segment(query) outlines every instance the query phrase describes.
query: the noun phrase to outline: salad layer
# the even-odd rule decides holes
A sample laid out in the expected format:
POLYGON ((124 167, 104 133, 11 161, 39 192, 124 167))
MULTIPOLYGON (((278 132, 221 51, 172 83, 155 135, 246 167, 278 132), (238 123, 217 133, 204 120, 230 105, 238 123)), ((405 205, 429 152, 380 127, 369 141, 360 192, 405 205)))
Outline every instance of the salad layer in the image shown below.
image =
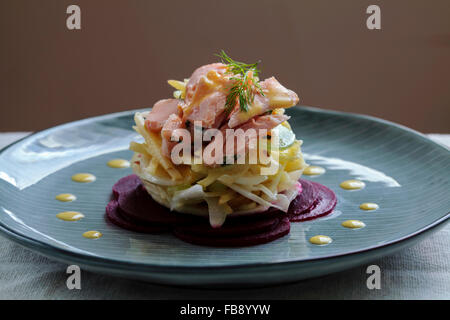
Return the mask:
POLYGON ((170 80, 169 84, 175 88, 174 98, 159 100, 149 112, 136 113, 134 129, 142 136, 144 142, 132 142, 129 148, 135 152, 132 159, 132 170, 141 180, 145 188, 155 201, 173 211, 209 217, 210 226, 217 227, 222 226, 228 216, 243 215, 267 211, 270 207, 287 213, 290 204, 300 191, 298 181, 306 165, 301 152, 302 141, 297 139, 288 122, 289 118, 285 113, 285 109, 296 105, 299 99, 296 93, 284 87, 273 76, 260 82, 256 66, 236 62, 222 54, 223 63, 208 64, 195 70, 189 78, 182 81, 170 80), (183 145, 193 146, 189 154, 185 154, 182 163, 174 162, 174 151, 183 145), (256 135, 255 140, 245 138, 240 145, 238 138, 229 132, 239 130, 245 133, 255 129, 256 135), (216 134, 210 134, 209 139, 196 146, 193 138, 198 131, 204 138, 212 129, 216 134), (257 154, 256 161, 249 161, 251 154, 257 154), (227 143, 232 140, 235 144, 229 148, 227 143), (192 134, 178 136, 178 132, 192 134), (196 160, 201 154, 201 164, 196 160), (223 139, 218 138, 218 133, 222 134, 223 139))

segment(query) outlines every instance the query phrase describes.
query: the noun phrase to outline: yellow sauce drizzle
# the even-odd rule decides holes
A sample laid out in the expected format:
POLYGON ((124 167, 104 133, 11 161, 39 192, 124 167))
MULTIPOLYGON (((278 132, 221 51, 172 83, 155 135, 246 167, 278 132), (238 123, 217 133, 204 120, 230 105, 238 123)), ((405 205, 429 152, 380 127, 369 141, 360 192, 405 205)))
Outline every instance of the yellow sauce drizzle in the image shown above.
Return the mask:
POLYGON ((375 210, 379 208, 379 205, 375 203, 363 203, 360 205, 360 209, 365 210, 375 210))
POLYGON ((324 173, 325 173, 326 170, 322 167, 318 166, 310 166, 306 168, 305 168, 303 172, 303 174, 308 175, 320 175, 324 173))
POLYGON ((97 239, 101 237, 102 235, 102 233, 98 231, 88 231, 84 233, 83 232, 83 237, 91 239, 97 239))
POLYGON ((354 190, 361 189, 365 187, 365 183, 359 180, 345 180, 347 181, 343 181, 340 185, 341 188, 348 190, 354 190))
POLYGON ((112 168, 127 168, 130 166, 130 162, 126 160, 122 159, 114 159, 107 162, 107 165, 112 168))
POLYGON ((332 238, 324 235, 318 235, 314 236, 309 239, 310 243, 317 245, 324 245, 329 244, 333 241, 332 238))
POLYGON ((63 194, 59 194, 54 198, 57 200, 63 202, 70 202, 76 200, 76 196, 72 194, 66 193, 61 193, 63 194))
POLYGON ((87 183, 92 182, 96 180, 96 177, 93 175, 89 173, 79 173, 74 175, 73 174, 72 179, 73 181, 83 183, 87 183))
POLYGON ((57 214, 56 217, 62 220, 67 221, 77 221, 83 218, 84 216, 82 213, 74 211, 65 211, 67 212, 62 212, 57 214))
POLYGON ((366 226, 362 221, 356 220, 349 220, 342 222, 341 226, 342 225, 344 227, 353 229, 362 228, 366 226))

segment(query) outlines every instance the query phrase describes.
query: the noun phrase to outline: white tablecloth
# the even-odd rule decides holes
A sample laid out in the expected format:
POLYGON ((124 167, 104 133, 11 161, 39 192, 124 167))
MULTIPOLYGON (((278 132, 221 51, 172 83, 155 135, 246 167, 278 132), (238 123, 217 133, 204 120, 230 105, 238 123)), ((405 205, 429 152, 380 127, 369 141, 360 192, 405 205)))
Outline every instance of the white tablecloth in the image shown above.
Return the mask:
MULTIPOLYGON (((450 223, 447 226, 415 246, 391 256, 372 262, 381 268, 381 290, 369 290, 366 285, 367 275, 365 271, 367 266, 363 266, 321 278, 303 281, 298 283, 267 288, 236 290, 214 290, 177 288, 153 285, 147 283, 94 274, 83 270, 81 276, 81 290, 68 290, 66 286, 66 265, 47 259, 0 236, 0 299, 172 299, 295 299, 383 299, 387 298, 402 299, 450 299, 450 223)), ((0 148, 26 135, 26 133, 0 133, 0 148)), ((450 135, 430 135, 431 138, 450 147, 450 135)))

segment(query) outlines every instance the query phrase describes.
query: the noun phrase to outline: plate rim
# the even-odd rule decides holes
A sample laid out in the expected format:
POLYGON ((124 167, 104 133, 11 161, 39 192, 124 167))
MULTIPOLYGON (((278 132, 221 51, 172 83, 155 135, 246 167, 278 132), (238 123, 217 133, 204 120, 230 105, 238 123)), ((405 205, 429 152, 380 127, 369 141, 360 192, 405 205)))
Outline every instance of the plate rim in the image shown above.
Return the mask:
MULTIPOLYGON (((400 238, 381 244, 375 245, 345 253, 335 254, 313 258, 301 259, 294 259, 286 261, 258 262, 238 264, 203 266, 181 266, 158 264, 154 264, 146 262, 134 262, 74 252, 68 249, 60 248, 48 243, 37 240, 22 234, 0 222, 0 232, 6 237, 14 242, 45 255, 57 258, 61 257, 70 259, 74 258, 89 266, 107 266, 108 269, 119 270, 131 270, 128 268, 145 268, 141 271, 150 271, 152 270, 164 273, 170 273, 176 271, 191 272, 208 270, 211 271, 216 271, 238 269, 248 269, 261 267, 286 266, 309 262, 328 260, 359 255, 366 253, 371 252, 398 244, 407 242, 427 231, 431 231, 440 225, 444 225, 450 217, 450 211, 449 211, 441 217, 421 228, 400 238)), ((400 124, 373 116, 355 113, 324 109, 303 105, 293 107, 305 109, 311 112, 353 117, 352 118, 368 120, 394 127, 408 132, 445 151, 450 152, 450 148, 444 145, 432 140, 422 133, 400 124)), ((24 140, 28 139, 33 136, 62 128, 68 126, 105 119, 118 117, 148 110, 152 108, 142 108, 112 113, 86 118, 65 123, 46 129, 32 133, 0 149, 0 156, 8 149, 24 140)))

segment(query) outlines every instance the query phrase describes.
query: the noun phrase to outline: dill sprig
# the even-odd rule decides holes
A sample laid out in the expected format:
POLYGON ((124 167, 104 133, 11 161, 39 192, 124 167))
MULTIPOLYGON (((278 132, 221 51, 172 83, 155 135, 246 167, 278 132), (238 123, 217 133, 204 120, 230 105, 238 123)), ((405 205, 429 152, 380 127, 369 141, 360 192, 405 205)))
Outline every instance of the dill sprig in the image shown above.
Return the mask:
POLYGON ((250 104, 252 104, 254 100, 254 94, 256 89, 262 96, 264 94, 258 82, 259 71, 257 67, 260 61, 252 64, 248 64, 236 61, 231 58, 222 50, 217 56, 221 58, 222 62, 227 65, 227 73, 235 76, 229 78, 235 82, 232 85, 226 98, 225 108, 227 112, 231 112, 239 101, 241 111, 247 112, 250 104))

